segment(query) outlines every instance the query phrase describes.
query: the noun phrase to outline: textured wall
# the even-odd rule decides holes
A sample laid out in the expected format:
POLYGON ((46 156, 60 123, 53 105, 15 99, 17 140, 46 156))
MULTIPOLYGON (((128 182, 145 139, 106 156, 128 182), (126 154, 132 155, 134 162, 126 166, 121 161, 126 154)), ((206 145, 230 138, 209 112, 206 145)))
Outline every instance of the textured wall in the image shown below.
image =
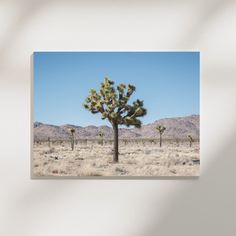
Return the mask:
POLYGON ((0 150, 0 236, 59 236, 66 235, 137 236, 150 235, 173 236, 194 235, 209 236, 236 235, 235 213, 236 209, 236 190, 235 186, 236 172, 236 137, 236 111, 235 107, 236 95, 236 68, 235 64, 236 52, 235 44, 236 40, 236 2, 228 0, 188 0, 136 1, 132 0, 108 1, 37 0, 0 0, 0 7, 0 150), (30 56, 34 50, 64 50, 68 51, 83 50, 178 50, 201 50, 201 179, 184 179, 131 180, 30 180, 30 56))

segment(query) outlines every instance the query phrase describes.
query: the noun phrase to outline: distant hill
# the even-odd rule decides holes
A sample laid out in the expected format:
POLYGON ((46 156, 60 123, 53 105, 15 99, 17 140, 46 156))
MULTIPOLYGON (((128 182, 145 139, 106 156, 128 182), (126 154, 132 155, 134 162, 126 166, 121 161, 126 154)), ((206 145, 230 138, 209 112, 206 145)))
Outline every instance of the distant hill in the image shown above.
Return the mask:
MULTIPOLYGON (((159 124, 163 125, 167 128, 165 132, 162 137, 170 139, 173 138, 186 139, 187 135, 191 135, 194 139, 199 139, 199 127, 200 119, 199 115, 193 115, 189 116, 170 118, 166 118, 158 120, 150 124, 144 125, 140 129, 134 128, 119 128, 119 138, 159 138, 158 133, 155 127, 159 124)), ((38 122, 34 122, 34 140, 47 140, 49 136, 52 139, 67 139, 71 136, 68 131, 72 126, 75 130, 75 138, 99 138, 99 134, 102 130, 105 138, 113 138, 113 131, 111 127, 105 126, 101 126, 97 127, 92 125, 84 127, 72 125, 68 125, 70 124, 59 126, 46 124, 38 122)))

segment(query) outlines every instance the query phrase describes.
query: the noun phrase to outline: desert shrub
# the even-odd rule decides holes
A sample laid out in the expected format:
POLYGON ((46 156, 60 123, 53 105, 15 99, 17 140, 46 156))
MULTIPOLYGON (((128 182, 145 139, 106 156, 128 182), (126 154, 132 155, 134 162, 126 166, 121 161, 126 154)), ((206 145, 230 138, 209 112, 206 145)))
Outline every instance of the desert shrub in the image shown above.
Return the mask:
POLYGON ((98 172, 94 170, 90 170, 86 169, 87 170, 81 170, 81 173, 80 171, 79 176, 88 176, 92 177, 95 176, 93 177, 99 176, 103 176, 102 173, 98 172))
POLYGON ((115 170, 117 172, 124 172, 124 169, 120 168, 121 167, 116 167, 115 170))
POLYGON ((151 154, 151 151, 149 150, 144 150, 144 153, 147 155, 151 154))
POLYGON ((55 152, 55 148, 54 147, 52 148, 48 149, 50 150, 43 151, 43 154, 51 154, 55 152))
POLYGON ((135 160, 127 160, 127 164, 137 164, 135 160))

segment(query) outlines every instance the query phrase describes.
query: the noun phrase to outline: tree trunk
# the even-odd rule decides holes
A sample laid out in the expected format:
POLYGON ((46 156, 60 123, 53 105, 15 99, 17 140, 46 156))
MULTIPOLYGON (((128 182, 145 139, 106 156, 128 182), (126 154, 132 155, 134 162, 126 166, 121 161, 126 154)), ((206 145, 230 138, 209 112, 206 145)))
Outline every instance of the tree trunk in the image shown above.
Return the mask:
POLYGON ((160 147, 162 147, 162 135, 160 133, 160 147))
POLYGON ((113 162, 118 162, 118 126, 117 124, 113 124, 114 141, 114 145, 113 156, 113 162))

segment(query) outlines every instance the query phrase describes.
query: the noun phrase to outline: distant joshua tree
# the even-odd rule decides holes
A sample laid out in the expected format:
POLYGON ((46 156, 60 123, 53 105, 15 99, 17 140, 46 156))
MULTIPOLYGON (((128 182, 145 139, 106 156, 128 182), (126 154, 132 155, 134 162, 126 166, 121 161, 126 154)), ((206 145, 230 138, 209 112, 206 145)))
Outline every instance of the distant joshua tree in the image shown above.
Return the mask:
POLYGON ((154 139, 150 139, 149 141, 151 144, 155 144, 155 140, 154 139))
POLYGON ((166 129, 165 127, 161 125, 157 125, 156 128, 158 130, 160 137, 160 147, 162 147, 162 136, 164 132, 166 129))
POLYGON ((190 147, 192 147, 192 142, 193 144, 194 140, 191 135, 188 135, 189 143, 190 147))
POLYGON ((71 134, 71 146, 72 152, 74 149, 75 139, 74 135, 75 133, 75 129, 74 128, 70 128, 69 131, 71 134))
POLYGON ((101 137, 100 144, 103 145, 104 143, 104 138, 103 140, 104 136, 104 135, 103 131, 100 131, 99 133, 100 139, 101 137))
POLYGON ((178 148, 179 146, 180 141, 179 138, 176 138, 175 140, 177 145, 178 148))
POLYGON ((132 105, 128 105, 128 101, 135 90, 135 86, 128 84, 129 85, 119 84, 117 87, 117 91, 114 87, 114 82, 109 79, 110 78, 105 78, 103 83, 101 83, 101 87, 99 92, 93 89, 91 91, 84 104, 83 104, 85 108, 92 112, 93 114, 98 113, 102 113, 102 119, 107 119, 111 124, 113 128, 114 136, 114 143, 113 162, 118 162, 118 125, 134 126, 140 129, 141 125, 141 121, 138 118, 146 115, 146 110, 143 106, 143 102, 137 99, 132 105))
POLYGON ((48 147, 51 147, 51 141, 49 136, 48 139, 48 147))

